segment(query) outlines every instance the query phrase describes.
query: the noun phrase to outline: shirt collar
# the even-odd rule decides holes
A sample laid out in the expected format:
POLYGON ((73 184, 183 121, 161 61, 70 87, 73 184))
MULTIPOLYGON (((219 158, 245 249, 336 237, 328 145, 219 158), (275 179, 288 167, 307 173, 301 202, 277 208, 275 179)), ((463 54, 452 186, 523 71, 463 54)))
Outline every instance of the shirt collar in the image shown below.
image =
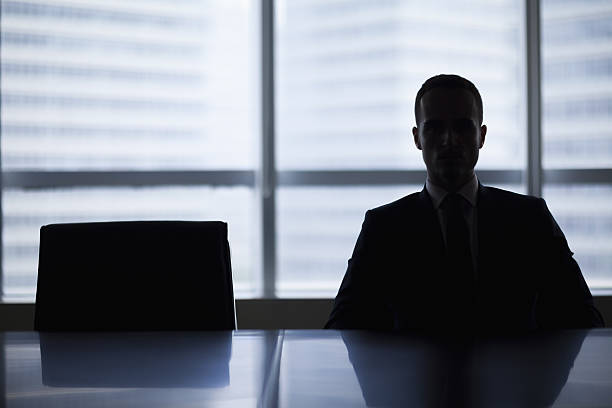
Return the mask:
MULTIPOLYGON (((475 174, 475 175, 456 192, 460 194, 474 207, 476 206, 478 189, 478 180, 475 174)), ((446 196, 449 192, 443 188, 432 183, 428 177, 426 183, 426 189, 432 200, 435 209, 437 210, 446 196)))

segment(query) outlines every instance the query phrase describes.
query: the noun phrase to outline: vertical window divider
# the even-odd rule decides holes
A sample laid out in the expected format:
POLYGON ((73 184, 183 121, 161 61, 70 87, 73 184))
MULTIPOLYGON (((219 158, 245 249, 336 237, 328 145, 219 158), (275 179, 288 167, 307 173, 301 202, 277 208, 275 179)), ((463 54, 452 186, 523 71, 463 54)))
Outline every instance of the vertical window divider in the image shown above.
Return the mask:
MULTIPOLYGON (((3 283, 4 279, 3 256, 3 228, 4 220, 3 205, 2 207, 4 189, 3 182, 2 155, 1 143, 2 139, 2 115, 0 115, 0 303, 4 303, 4 290, 3 283)), ((2 94, 1 90, 2 75, 0 75, 0 114, 2 111, 2 94)), ((2 21, 2 8, 0 4, 0 21, 2 21)), ((0 55, 2 55, 2 41, 0 41, 0 55)))
POLYGON ((261 67, 262 135, 260 191, 261 219, 263 298, 276 298, 276 206, 275 195, 276 191, 275 148, 275 109, 274 98, 275 94, 274 77, 274 0, 261 0, 261 67))
POLYGON ((542 197, 542 135, 541 68, 541 42, 540 0, 525 0, 526 36, 526 68, 527 120, 527 191, 530 196, 542 197))

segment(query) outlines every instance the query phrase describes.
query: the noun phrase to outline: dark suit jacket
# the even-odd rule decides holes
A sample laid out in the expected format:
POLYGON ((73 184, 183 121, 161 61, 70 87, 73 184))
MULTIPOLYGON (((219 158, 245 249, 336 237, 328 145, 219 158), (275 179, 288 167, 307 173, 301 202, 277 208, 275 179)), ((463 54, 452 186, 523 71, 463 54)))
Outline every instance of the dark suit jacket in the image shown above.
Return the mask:
POLYGON ((367 212, 362 228, 326 328, 395 329, 480 329, 521 330, 594 327, 603 326, 603 319, 593 305, 592 297, 564 236, 548 209, 544 200, 480 185, 478 192, 477 213, 479 246, 478 251, 476 284, 470 286, 450 268, 446 258, 443 238, 437 215, 426 189, 367 212))

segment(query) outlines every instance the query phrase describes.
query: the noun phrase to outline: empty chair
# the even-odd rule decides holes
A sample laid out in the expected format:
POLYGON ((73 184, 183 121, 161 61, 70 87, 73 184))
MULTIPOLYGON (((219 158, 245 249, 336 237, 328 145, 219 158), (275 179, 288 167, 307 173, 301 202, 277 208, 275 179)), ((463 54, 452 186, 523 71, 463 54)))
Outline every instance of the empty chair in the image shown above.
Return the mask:
POLYGON ((55 224, 43 226, 40 232, 39 264, 35 314, 35 329, 41 331, 75 331, 210 330, 235 330, 235 315, 229 245, 227 239, 227 224, 222 222, 142 221, 138 222, 114 222, 55 224))

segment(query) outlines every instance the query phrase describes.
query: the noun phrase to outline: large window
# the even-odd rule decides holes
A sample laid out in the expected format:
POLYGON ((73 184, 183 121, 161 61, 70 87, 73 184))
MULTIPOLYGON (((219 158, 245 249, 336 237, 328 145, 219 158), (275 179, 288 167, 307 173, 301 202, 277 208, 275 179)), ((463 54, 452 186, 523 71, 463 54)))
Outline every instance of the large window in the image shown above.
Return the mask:
POLYGON ((254 187, 259 123, 258 108, 259 9, 250 1, 54 1, 24 1, 2 0, 1 27, 1 155, 3 177, 2 216, 2 283, 5 300, 32 300, 35 294, 39 226, 57 222, 154 219, 223 220, 228 222, 237 294, 248 294, 256 289, 258 270, 256 193, 254 187))
POLYGON ((543 194, 567 236, 591 288, 612 288, 612 83, 612 6, 606 1, 543 0, 535 12, 530 1, 440 0, 426 2, 351 0, 151 0, 119 1, 1 0, 0 130, 2 181, 2 288, 4 301, 32 301, 35 293, 39 227, 53 222, 156 219, 221 220, 228 221, 236 297, 332 297, 336 293, 366 210, 422 189, 426 171, 412 138, 414 97, 423 80, 438 73, 459 73, 473 80, 482 93, 488 136, 477 169, 482 182, 523 193, 543 194), (527 90, 533 65, 541 62, 542 114, 536 118, 543 132, 529 130, 528 115, 533 103, 527 90), (542 44, 534 44, 527 25, 537 12, 542 44), (543 144, 539 161, 530 160, 535 140, 543 144), (528 58, 527 45, 536 46, 542 57, 537 61, 528 58), (544 181, 534 187, 527 176, 536 172, 544 181))
MULTIPOLYGON (((512 172, 525 168, 524 105, 524 54, 522 42, 522 6, 517 0, 495 2, 442 0, 434 2, 278 0, 276 17, 277 167, 281 174, 320 175, 325 186, 316 186, 317 181, 307 181, 300 185, 281 185, 278 191, 277 249, 279 261, 275 287, 279 296, 299 296, 305 291, 333 297, 344 273, 366 209, 381 205, 423 188, 425 167, 420 152, 414 145, 411 129, 414 125, 414 98, 424 79, 439 73, 459 73, 473 80, 484 96, 484 118, 489 127, 489 134, 478 167, 502 177, 497 182, 511 182, 512 172)), ((513 190, 524 192, 520 174, 513 190)))

